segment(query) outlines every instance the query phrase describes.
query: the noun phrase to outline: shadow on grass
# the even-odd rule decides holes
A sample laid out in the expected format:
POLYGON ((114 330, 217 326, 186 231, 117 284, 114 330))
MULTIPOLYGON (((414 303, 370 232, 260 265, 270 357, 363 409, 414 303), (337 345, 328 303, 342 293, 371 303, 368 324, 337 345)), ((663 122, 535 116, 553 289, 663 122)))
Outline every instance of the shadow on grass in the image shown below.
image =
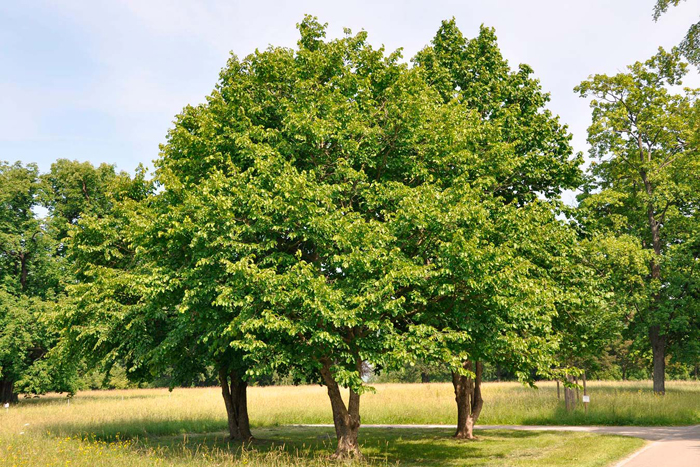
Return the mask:
MULTIPOLYGON (((489 433, 477 431, 478 440, 455 440, 450 429, 413 429, 369 428, 360 430, 360 441, 364 455, 370 463, 391 464, 399 462, 403 465, 446 465, 451 462, 478 461, 497 461, 508 457, 508 445, 526 446, 530 438, 535 439, 543 437, 543 433, 518 431, 490 430, 489 433)), ((283 451, 291 456, 312 459, 327 458, 334 451, 336 444, 335 434, 332 428, 300 427, 270 427, 253 430, 257 439, 251 443, 244 443, 227 440, 225 433, 196 434, 174 437, 154 437, 144 441, 145 445, 159 450, 167 456, 177 456, 186 446, 207 452, 223 449, 238 455, 253 450, 263 453, 277 451, 283 451)))
MULTIPOLYGON (((228 440, 225 423, 220 420, 201 420, 170 422, 144 420, 140 423, 130 422, 73 425, 67 424, 56 424, 47 428, 51 435, 59 437, 77 437, 87 442, 110 442, 132 438, 135 452, 150 453, 157 452, 159 456, 175 461, 188 461, 203 453, 231 462, 242 461, 250 457, 261 459, 272 458, 267 456, 283 456, 287 459, 298 461, 305 459, 316 462, 327 460, 336 448, 335 431, 331 428, 286 426, 254 428, 253 433, 256 438, 252 443, 228 440)), ((452 429, 424 429, 360 428, 360 440, 362 450, 370 464, 394 464, 400 461, 402 465, 445 465, 458 460, 498 461, 506 457, 508 445, 527 446, 529 438, 540 438, 543 433, 499 430, 477 431, 478 441, 454 440, 452 429)))

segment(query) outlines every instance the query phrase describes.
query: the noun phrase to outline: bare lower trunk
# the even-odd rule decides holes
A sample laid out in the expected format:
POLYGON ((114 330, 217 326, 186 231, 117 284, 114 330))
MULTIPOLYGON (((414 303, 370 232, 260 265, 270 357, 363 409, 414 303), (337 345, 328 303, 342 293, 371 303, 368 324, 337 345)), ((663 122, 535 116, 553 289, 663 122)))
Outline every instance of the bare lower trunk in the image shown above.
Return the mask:
MULTIPOLYGON (((661 334, 661 330, 659 325, 654 325, 649 328, 649 336, 652 347, 653 363, 653 388, 655 394, 665 395, 665 368, 666 336, 661 334)), ((647 212, 649 228, 652 235, 652 244, 654 255, 650 263, 651 279, 656 280, 661 280, 661 266, 662 248, 663 246, 660 233, 664 220, 665 208, 661 215, 657 217, 655 206, 651 200, 647 205, 647 212)), ((652 200, 655 187, 649 178, 646 169, 642 168, 640 174, 647 194, 652 200)), ((640 133, 637 140, 640 153, 641 161, 645 163, 642 138, 640 133)), ((652 299, 652 313, 657 311, 660 298, 659 294, 655 294, 652 299)), ((647 162, 651 160, 651 152, 649 152, 647 162)))
POLYGON ((483 399, 481 393, 481 384, 483 368, 482 363, 478 362, 474 365, 471 361, 464 362, 464 368, 474 373, 474 378, 461 375, 453 371, 452 378, 458 412, 458 418, 457 429, 454 437, 458 439, 475 439, 473 431, 483 406, 483 399))
POLYGON ((560 389, 560 381, 558 380, 556 381, 557 387, 557 397, 560 401, 561 398, 560 389))
MULTIPOLYGON (((583 395, 586 396, 588 395, 587 390, 587 384, 586 373, 584 369, 582 376, 583 390, 583 395)), ((586 416, 588 413, 588 402, 584 402, 584 409, 586 416)))
POLYGON ((653 364, 653 389, 656 394, 665 395, 665 367, 666 335, 660 335, 659 326, 652 326, 649 331, 649 335, 652 346, 653 364))
MULTIPOLYGON (((571 411, 575 410, 576 406, 577 399, 574 393, 574 390, 570 388, 565 386, 564 390, 566 410, 571 411)), ((574 379, 571 375, 567 375, 567 383, 574 383, 574 379)))
POLYGON ((228 373, 223 368, 219 372, 219 379, 226 408, 228 420, 230 439, 249 441, 253 439, 250 429, 247 405, 247 383, 235 372, 228 373))
POLYGON ((14 393, 14 382, 10 380, 0 380, 0 403, 12 403, 17 402, 18 398, 16 393, 14 393))
POLYGON ((363 458, 359 447, 358 436, 360 425, 360 416, 359 411, 360 395, 351 389, 349 393, 349 402, 347 408, 342 398, 339 385, 330 370, 331 364, 330 360, 322 361, 321 375, 328 391, 332 409, 334 425, 338 442, 336 451, 332 457, 337 459, 358 458, 363 458))

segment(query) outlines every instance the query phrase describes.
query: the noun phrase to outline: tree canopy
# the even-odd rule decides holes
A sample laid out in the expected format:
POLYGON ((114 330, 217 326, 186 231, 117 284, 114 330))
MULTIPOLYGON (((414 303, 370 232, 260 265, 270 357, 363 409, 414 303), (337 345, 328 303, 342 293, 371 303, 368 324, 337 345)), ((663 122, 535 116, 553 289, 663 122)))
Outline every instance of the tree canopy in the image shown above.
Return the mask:
POLYGON ((615 236, 633 258, 634 263, 646 263, 649 267, 642 272, 639 268, 620 270, 622 289, 617 289, 634 311, 634 325, 649 338, 654 356, 654 391, 664 393, 665 358, 667 346, 690 335, 697 336, 698 318, 697 288, 699 183, 698 132, 698 90, 686 89, 681 93, 673 93, 668 87, 681 84, 681 78, 687 73, 687 65, 681 61, 678 48, 668 52, 660 48, 657 54, 645 62, 638 62, 628 67, 628 72, 612 76, 595 75, 575 88, 583 97, 592 96, 593 121, 589 129, 590 154, 595 160, 591 170, 590 184, 580 198, 588 232, 604 232, 615 236), (630 290, 626 284, 637 285, 630 290))
MULTIPOLYGON (((693 65, 700 66, 700 20, 690 26, 684 38, 679 46, 680 50, 687 60, 693 65)), ((669 8, 673 6, 678 6, 683 0, 657 0, 657 1, 654 7, 653 16, 654 21, 658 21, 661 16, 668 11, 669 8)))

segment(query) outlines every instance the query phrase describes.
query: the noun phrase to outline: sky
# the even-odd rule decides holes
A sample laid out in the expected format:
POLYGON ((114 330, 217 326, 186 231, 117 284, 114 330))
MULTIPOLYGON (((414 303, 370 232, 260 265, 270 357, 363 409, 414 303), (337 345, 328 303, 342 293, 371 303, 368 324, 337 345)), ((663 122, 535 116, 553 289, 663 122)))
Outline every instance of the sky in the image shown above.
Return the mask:
MULTIPOLYGON (((270 45, 295 47, 298 36, 296 24, 309 13, 328 23, 328 38, 341 37, 344 27, 368 32, 371 44, 393 50, 401 47, 406 61, 431 41, 442 20, 454 17, 466 38, 477 36, 480 24, 495 27, 502 52, 513 68, 522 62, 532 66, 545 91, 552 93, 549 108, 570 127, 575 151, 587 151, 586 130, 591 118, 588 103, 573 93, 572 88, 592 74, 623 72, 628 64, 651 57, 660 45, 667 49, 679 43, 690 25, 700 16, 700 0, 690 0, 671 10, 655 23, 651 17, 655 0, 564 0, 342 1, 254 1, 100 0, 22 1, 0 0, 0 160, 34 162, 45 172, 57 158, 115 164, 118 169, 132 172, 140 162, 151 168, 176 114, 186 105, 201 103, 213 89, 230 52, 241 57, 270 45)), ((683 84, 700 88, 700 78, 695 69, 683 84)))

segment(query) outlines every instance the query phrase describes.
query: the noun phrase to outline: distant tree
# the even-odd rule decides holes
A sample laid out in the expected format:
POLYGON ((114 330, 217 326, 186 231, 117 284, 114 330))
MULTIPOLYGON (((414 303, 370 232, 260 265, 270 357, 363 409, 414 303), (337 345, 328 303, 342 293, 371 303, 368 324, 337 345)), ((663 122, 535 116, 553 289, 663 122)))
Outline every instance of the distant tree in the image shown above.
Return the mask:
POLYGON ((634 312, 633 327, 649 340, 653 353, 654 392, 665 393, 665 366, 667 349, 674 342, 698 335, 698 256, 698 228, 700 181, 697 175, 700 171, 697 90, 686 89, 683 94, 674 94, 668 87, 680 84, 688 66, 680 60, 680 52, 676 49, 670 52, 662 50, 644 63, 638 62, 628 67, 628 72, 612 76, 595 75, 574 89, 583 97, 592 96, 593 121, 588 130, 591 156, 595 159, 590 171, 593 180, 580 198, 582 208, 588 212, 587 227, 589 231, 615 236, 628 252, 631 263, 648 265, 642 273, 637 267, 626 268, 623 263, 609 266, 617 269, 618 301, 625 300, 634 312))
POLYGON ((48 359, 48 354, 58 338, 58 330, 52 323, 54 303, 61 291, 60 271, 54 256, 56 242, 47 232, 46 224, 35 215, 34 209, 38 207, 38 196, 40 185, 38 167, 32 163, 24 167, 21 163, 10 164, 0 161, 0 395, 3 402, 17 400, 17 393, 40 394, 50 390, 71 390, 70 375, 64 373, 65 368, 56 361, 48 359))
MULTIPOLYGON (((109 183, 116 175, 114 166, 103 163, 96 167, 90 162, 81 162, 64 159, 59 159, 52 164, 49 172, 41 176, 41 189, 39 195, 40 202, 49 210, 49 218, 53 236, 60 242, 67 236, 70 226, 76 224, 80 218, 86 215, 101 215, 107 211, 109 202, 108 191, 109 183)), ((61 243, 58 250, 62 249, 61 243)))
MULTIPOLYGON (((690 63, 697 66, 700 66, 700 21, 690 26, 685 37, 679 46, 681 52, 690 63)), ((679 5, 684 0, 657 0, 653 15, 654 21, 658 21, 662 14, 666 13, 670 7, 679 5)))
POLYGON ((152 183, 145 178, 145 169, 139 168, 133 178, 126 173, 114 174, 99 191, 105 202, 99 209, 84 212, 67 226, 68 230, 65 240, 65 256, 73 281, 67 286, 68 297, 61 303, 59 316, 62 333, 61 346, 65 352, 84 362, 87 368, 109 374, 114 365, 125 367, 127 376, 136 381, 150 380, 150 368, 144 365, 145 354, 150 350, 147 339, 149 335, 145 330, 158 331, 158 326, 144 321, 137 306, 141 302, 143 294, 143 278, 148 268, 137 260, 135 249, 131 242, 134 226, 130 223, 140 208, 140 203, 151 193, 152 183))

